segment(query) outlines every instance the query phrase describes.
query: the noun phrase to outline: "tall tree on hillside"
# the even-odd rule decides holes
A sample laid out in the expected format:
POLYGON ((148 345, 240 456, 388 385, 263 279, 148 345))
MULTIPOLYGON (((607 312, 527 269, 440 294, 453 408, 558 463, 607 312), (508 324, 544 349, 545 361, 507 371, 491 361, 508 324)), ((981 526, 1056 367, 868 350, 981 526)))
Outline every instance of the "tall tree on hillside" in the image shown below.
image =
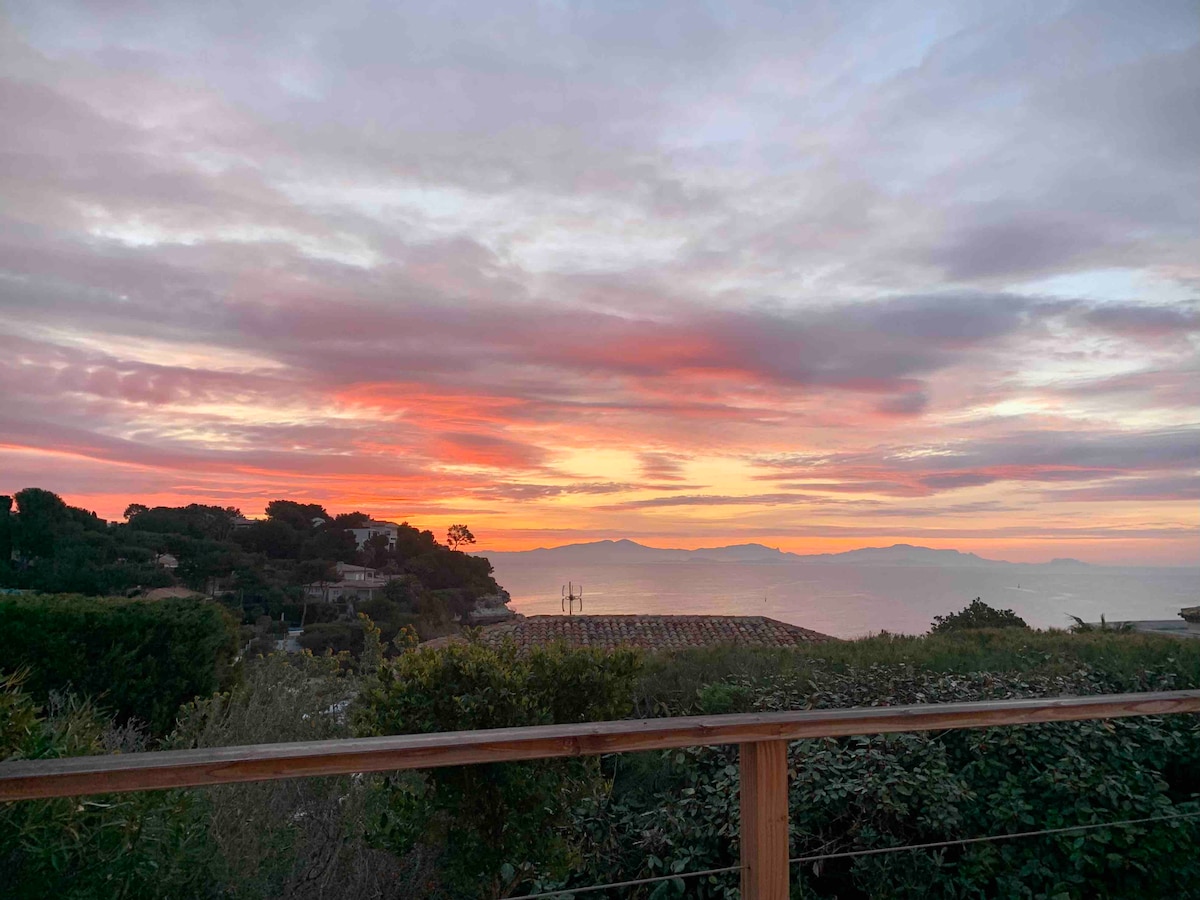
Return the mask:
POLYGON ((18 513, 14 543, 25 558, 48 558, 53 556, 57 537, 72 520, 66 503, 56 494, 39 488, 26 488, 16 493, 15 497, 18 513))
POLYGON ((273 500, 266 507, 267 518, 285 522, 296 530, 306 532, 311 530, 318 524, 328 523, 332 517, 321 505, 313 503, 306 504, 285 500, 273 500), (317 518, 323 521, 316 524, 317 518))
POLYGON ((9 565, 13 548, 12 541, 12 527, 13 523, 12 516, 13 498, 8 495, 0 495, 0 571, 9 565))
POLYGON ((371 521, 371 517, 365 513, 356 511, 354 512, 338 514, 334 519, 334 526, 341 529, 364 528, 371 521))
POLYGON ((447 533, 447 543, 451 549, 456 550, 462 545, 470 545, 475 544, 476 540, 474 536, 466 525, 458 524, 450 526, 447 533))
POLYGON ((380 569, 387 565, 389 558, 389 541, 387 535, 377 534, 367 539, 364 543, 359 554, 359 559, 361 564, 371 568, 380 569))
POLYGON ((241 515, 236 507, 219 507, 192 503, 184 507, 160 507, 135 509, 140 504, 132 504, 127 510, 130 527, 138 530, 164 534, 184 534, 192 537, 222 540, 228 538, 233 530, 233 520, 241 515))

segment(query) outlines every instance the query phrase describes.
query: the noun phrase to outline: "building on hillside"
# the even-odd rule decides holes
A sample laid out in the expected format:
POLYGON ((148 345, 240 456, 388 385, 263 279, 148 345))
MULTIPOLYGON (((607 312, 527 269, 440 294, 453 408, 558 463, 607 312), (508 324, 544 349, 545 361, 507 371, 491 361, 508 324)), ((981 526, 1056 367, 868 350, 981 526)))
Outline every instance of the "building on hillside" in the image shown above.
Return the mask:
POLYGON ((382 595, 382 590, 390 579, 376 576, 369 577, 346 577, 336 581, 325 581, 310 583, 303 588, 306 599, 320 602, 353 604, 370 600, 382 595))
MULTIPOLYGON (((478 638, 485 644, 495 646, 511 639, 521 650, 557 642, 572 647, 589 647, 611 650, 623 646, 652 651, 672 651, 698 647, 733 645, 761 647, 792 647, 836 640, 827 635, 761 616, 672 615, 542 615, 517 618, 511 621, 482 628, 478 638)), ((463 639, 457 635, 427 641, 421 646, 435 648, 463 639)))
POLYGON ((340 580, 347 581, 366 581, 376 579, 380 577, 376 569, 339 562, 336 565, 336 570, 340 580))
POLYGON ((348 529, 354 534, 357 547, 361 549, 368 540, 378 535, 386 535, 388 543, 388 550, 394 550, 397 544, 399 526, 394 523, 369 520, 364 527, 348 529))
POLYGON ((157 565, 165 569, 172 571, 178 568, 179 562, 177 558, 173 555, 168 553, 164 553, 156 556, 155 561, 157 565))
POLYGON ((312 601, 353 604, 373 599, 381 594, 383 588, 391 578, 382 574, 375 568, 339 562, 335 565, 336 579, 332 581, 321 581, 310 583, 304 587, 305 598, 312 601))

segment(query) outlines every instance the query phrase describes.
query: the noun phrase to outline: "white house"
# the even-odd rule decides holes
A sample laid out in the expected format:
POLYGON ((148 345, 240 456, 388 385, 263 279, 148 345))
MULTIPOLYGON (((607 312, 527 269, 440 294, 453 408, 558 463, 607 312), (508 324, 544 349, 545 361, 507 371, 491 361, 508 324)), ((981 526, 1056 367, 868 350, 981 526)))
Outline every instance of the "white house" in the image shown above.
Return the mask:
POLYGON ((379 577, 377 570, 371 568, 349 564, 339 561, 336 565, 336 570, 340 581, 372 581, 379 577))
POLYGON ((369 520, 365 527, 348 529, 354 534, 357 546, 360 550, 369 539, 381 534, 386 535, 388 542, 388 549, 394 549, 397 543, 399 526, 394 523, 369 520))
POLYGON ((372 574, 371 578, 365 575, 366 570, 361 567, 352 566, 347 568, 360 570, 356 572, 339 573, 340 580, 336 581, 316 582, 306 585, 304 591, 306 599, 327 602, 340 602, 349 603, 352 611, 354 603, 370 600, 380 595, 389 579, 372 574))

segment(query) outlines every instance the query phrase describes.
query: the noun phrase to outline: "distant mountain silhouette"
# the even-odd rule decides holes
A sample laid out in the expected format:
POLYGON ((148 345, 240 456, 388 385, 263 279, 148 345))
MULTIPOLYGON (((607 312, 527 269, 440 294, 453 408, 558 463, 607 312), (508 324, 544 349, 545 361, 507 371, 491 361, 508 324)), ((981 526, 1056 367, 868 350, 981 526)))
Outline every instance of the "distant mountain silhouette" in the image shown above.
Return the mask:
POLYGON ((1028 564, 986 559, 975 554, 949 549, 936 549, 906 544, 896 544, 889 547, 871 547, 833 554, 800 555, 753 543, 692 550, 648 547, 628 539, 620 539, 571 544, 525 551, 472 551, 473 555, 511 562, 551 564, 602 565, 648 563, 720 562, 751 564, 796 563, 868 566, 876 565, 960 567, 1036 565, 1050 567, 1084 567, 1090 565, 1079 560, 1060 558, 1044 564, 1028 564))

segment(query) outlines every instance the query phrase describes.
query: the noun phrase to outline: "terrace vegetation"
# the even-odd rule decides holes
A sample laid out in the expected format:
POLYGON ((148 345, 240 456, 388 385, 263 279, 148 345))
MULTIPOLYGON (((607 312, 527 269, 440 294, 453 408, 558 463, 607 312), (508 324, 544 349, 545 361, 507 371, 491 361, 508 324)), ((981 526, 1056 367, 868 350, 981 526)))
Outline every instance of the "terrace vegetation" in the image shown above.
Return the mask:
MULTIPOLYGON (((712 747, 583 759, 559 759, 351 777, 316 778, 70 800, 25 801, 0 806, 0 856, 11 897, 396 897, 489 898, 736 865, 739 778, 736 747, 712 747)), ((949 626, 922 637, 886 636, 777 649, 720 647, 667 654, 464 643, 419 650, 409 629, 387 643, 367 618, 360 654, 274 654, 224 668, 214 651, 213 672, 226 683, 183 704, 170 727, 145 726, 119 709, 120 685, 72 691, 33 657, 0 687, 0 756, 22 758, 577 722, 619 718, 983 700, 1200 687, 1200 643, 1110 631, 1080 633, 949 626)), ((1195 715, 800 741, 789 748, 790 851, 795 857, 1200 811, 1200 736, 1195 715)), ((820 898, 1023 897, 1184 897, 1200 879, 1197 819, 971 845, 829 860, 793 868, 794 896, 820 898)), ((737 874, 633 887, 613 897, 737 897, 737 874)))

